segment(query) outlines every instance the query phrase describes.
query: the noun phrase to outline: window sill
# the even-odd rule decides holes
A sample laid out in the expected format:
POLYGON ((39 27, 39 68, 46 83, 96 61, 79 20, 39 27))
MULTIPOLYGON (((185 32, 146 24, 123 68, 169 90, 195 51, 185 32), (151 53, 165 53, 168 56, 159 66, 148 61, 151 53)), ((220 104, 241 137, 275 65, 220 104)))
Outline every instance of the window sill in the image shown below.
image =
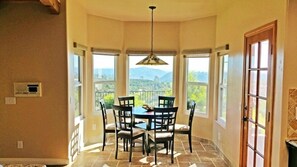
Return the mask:
POLYGON ((208 118, 209 118, 208 114, 204 114, 195 112, 194 115, 195 117, 208 118))
POLYGON ((80 122, 84 120, 84 117, 82 116, 77 116, 76 118, 75 116, 74 124, 75 126, 79 124, 80 124, 80 122))
POLYGON ((216 122, 218 125, 225 129, 226 129, 226 121, 219 119, 217 119, 216 122))

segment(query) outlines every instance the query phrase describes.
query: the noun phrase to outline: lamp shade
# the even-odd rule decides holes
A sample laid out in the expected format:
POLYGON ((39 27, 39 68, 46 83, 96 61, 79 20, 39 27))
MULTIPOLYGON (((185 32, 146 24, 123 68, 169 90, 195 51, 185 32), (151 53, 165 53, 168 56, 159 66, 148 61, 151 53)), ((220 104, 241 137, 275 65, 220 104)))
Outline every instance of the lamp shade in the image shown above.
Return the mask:
POLYGON ((155 55, 151 53, 150 55, 146 57, 142 60, 137 63, 136 65, 168 65, 168 63, 167 63, 161 59, 159 58, 155 55))

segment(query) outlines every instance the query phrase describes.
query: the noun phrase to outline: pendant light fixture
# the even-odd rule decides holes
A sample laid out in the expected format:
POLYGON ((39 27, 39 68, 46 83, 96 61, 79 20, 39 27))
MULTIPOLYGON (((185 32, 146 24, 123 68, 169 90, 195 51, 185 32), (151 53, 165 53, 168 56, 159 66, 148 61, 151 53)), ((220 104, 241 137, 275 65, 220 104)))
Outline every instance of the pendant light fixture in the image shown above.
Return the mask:
POLYGON ((153 20, 154 22, 153 17, 153 10, 156 9, 156 6, 149 6, 149 8, 150 8, 152 12, 151 13, 151 47, 150 54, 142 60, 135 65, 168 65, 167 63, 156 56, 153 52, 153 20))

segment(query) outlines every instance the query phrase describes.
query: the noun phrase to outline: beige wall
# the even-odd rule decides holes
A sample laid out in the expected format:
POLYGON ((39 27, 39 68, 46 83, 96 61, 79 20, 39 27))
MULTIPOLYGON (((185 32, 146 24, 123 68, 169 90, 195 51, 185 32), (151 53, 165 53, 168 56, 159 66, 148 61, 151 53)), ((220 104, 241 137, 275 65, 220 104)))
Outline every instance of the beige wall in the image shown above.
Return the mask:
POLYGON ((0 133, 0 161, 9 158, 25 158, 41 160, 41 162, 54 162, 66 163, 68 156, 68 135, 67 131, 68 117, 67 112, 68 108, 67 97, 67 69, 66 42, 65 1, 62 0, 61 11, 60 15, 52 15, 47 8, 37 1, 15 2, 0 2, 0 18, 1 22, 0 27, 0 77, 0 133), (17 104, 13 105, 8 105, 4 104, 4 97, 13 97, 13 82, 26 82, 28 81, 38 81, 42 83, 42 97, 30 98, 16 98, 17 104), (24 142, 24 149, 17 149, 16 144, 19 140, 24 142))
POLYGON ((227 118, 226 128, 222 128, 222 127, 214 123, 214 141, 220 148, 231 162, 233 166, 239 166, 240 142, 241 115, 242 83, 243 56, 244 38, 244 33, 268 23, 277 20, 278 27, 277 36, 277 43, 276 80, 275 113, 273 121, 274 126, 273 135, 272 166, 285 166, 286 161, 279 161, 285 159, 286 151, 284 148, 284 141, 279 138, 284 135, 281 132, 281 127, 287 126, 280 120, 283 114, 280 102, 282 99, 282 64, 282 60, 284 56, 284 38, 285 16, 286 1, 280 0, 265 0, 260 2, 256 0, 252 0, 250 1, 237 1, 225 8, 220 10, 221 11, 217 16, 216 47, 225 44, 230 43, 229 60, 228 97, 227 118), (221 140, 218 140, 219 133, 221 140))
POLYGON ((287 160, 287 150, 284 144, 284 142, 288 135, 287 134, 287 128, 286 124, 288 121, 288 103, 289 89, 293 89, 292 88, 296 89, 297 87, 297 79, 296 75, 297 71, 296 65, 297 59, 296 53, 297 43, 297 9, 297 1, 295 0, 288 0, 288 9, 287 18, 286 31, 285 38, 286 36, 285 45, 285 55, 283 67, 284 74, 283 87, 283 91, 282 96, 283 94, 282 107, 282 117, 278 118, 284 123, 282 123, 282 127, 280 129, 281 133, 280 134, 281 139, 280 150, 280 160, 278 161, 282 162, 283 166, 286 166, 287 160))
MULTIPOLYGON (((180 25, 180 51, 191 49, 200 49, 209 48, 214 49, 215 45, 216 21, 216 17, 209 17, 205 18, 199 19, 183 22, 180 25)), ((193 124, 193 135, 208 139, 212 139, 213 115, 214 114, 213 109, 213 91, 214 85, 212 84, 214 80, 214 74, 213 76, 214 68, 214 64, 215 58, 214 53, 211 53, 211 57, 210 61, 211 65, 210 72, 209 88, 210 92, 209 101, 209 113, 208 117, 194 117, 193 124)), ((178 105, 182 108, 179 113, 178 121, 181 122, 187 123, 188 120, 183 118, 188 118, 184 111, 186 107, 184 104, 186 104, 186 96, 185 98, 186 87, 184 79, 185 75, 184 74, 184 60, 183 55, 180 55, 180 60, 179 64, 180 66, 179 70, 180 74, 179 83, 180 81, 179 90, 180 94, 179 95, 180 101, 178 105)))
MULTIPOLYGON (((78 2, 74 0, 75 1, 67 1, 67 20, 66 18, 67 26, 67 34, 68 68, 68 127, 68 131, 69 141, 68 145, 69 149, 69 158, 72 159, 71 151, 71 147, 73 143, 71 143, 77 134, 75 133, 79 132, 78 135, 80 139, 80 146, 82 147, 85 141, 85 135, 83 135, 84 131, 84 120, 79 121, 75 121, 74 108, 75 108, 74 103, 74 91, 73 93, 74 88, 73 61, 73 57, 74 53, 78 51, 78 52, 82 51, 80 47, 74 48, 72 43, 75 42, 79 45, 82 45, 86 47, 87 51, 84 57, 84 64, 83 73, 84 83, 82 84, 86 85, 90 82, 86 75, 91 67, 89 62, 87 62, 89 56, 88 51, 89 49, 87 45, 87 14, 85 10, 78 2)), ((89 99, 87 95, 87 87, 85 86, 83 88, 83 104, 88 104, 89 99)), ((91 105, 83 105, 83 111, 88 111, 91 105)))

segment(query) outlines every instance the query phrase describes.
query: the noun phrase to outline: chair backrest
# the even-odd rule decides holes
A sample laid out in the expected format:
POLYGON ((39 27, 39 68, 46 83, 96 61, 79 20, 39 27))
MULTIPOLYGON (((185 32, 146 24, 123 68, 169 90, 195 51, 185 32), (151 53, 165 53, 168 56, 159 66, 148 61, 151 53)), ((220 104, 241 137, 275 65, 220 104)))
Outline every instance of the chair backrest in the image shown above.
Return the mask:
POLYGON ((103 99, 100 99, 99 101, 102 113, 103 127, 105 128, 108 123, 107 120, 107 115, 105 103, 103 99))
POLYGON ((195 111, 196 103, 195 101, 191 101, 189 105, 190 112, 189 116, 188 125, 190 128, 191 129, 192 128, 192 124, 195 111))
POLYGON ((134 96, 119 96, 118 99, 120 107, 121 106, 125 106, 134 107, 135 105, 135 100, 134 96))
POLYGON ((174 96, 159 96, 158 99, 158 107, 165 107, 163 108, 173 107, 175 98, 174 96))
POLYGON ((173 133, 175 129, 176 118, 178 109, 178 107, 162 108, 156 107, 158 108, 154 108, 154 129, 155 133, 166 133, 170 132, 173 133))
POLYGON ((117 132, 118 131, 130 131, 132 134, 132 121, 131 123, 132 117, 132 112, 133 108, 131 107, 115 105, 113 105, 113 111, 115 122, 117 132))

